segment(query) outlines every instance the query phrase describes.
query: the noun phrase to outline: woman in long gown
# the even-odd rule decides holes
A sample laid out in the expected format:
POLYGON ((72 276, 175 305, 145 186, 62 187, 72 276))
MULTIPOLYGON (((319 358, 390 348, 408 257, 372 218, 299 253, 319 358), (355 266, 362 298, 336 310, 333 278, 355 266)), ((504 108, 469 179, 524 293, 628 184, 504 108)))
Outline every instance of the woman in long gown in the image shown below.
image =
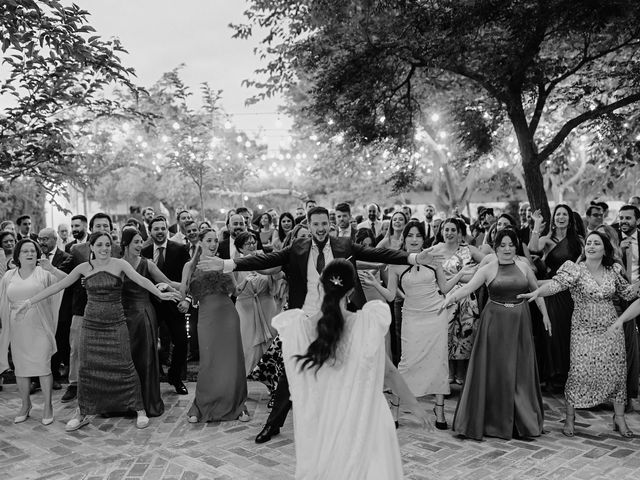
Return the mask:
MULTIPOLYGON (((251 372, 268 348, 276 334, 275 330, 271 326, 271 320, 278 312, 274 296, 277 286, 277 280, 274 276, 264 274, 265 272, 234 272, 237 285, 235 293, 236 297, 235 306, 240 319, 240 327, 245 363, 245 372, 251 372)), ((243 256, 256 254, 257 241, 253 234, 246 232, 241 232, 235 239, 236 250, 243 256)), ((273 273, 278 273, 281 268, 276 268, 273 273)), ((271 217, 267 214, 262 215, 266 216, 271 217)))
MULTIPOLYGON (((123 280, 122 301, 129 335, 131 355, 140 380, 144 407, 146 412, 149 417, 161 416, 164 411, 164 405, 160 392, 160 379, 158 351, 157 347, 158 331, 158 326, 154 308, 150 298, 149 292, 127 277, 123 280)), ((163 283, 179 289, 181 284, 169 280, 154 263, 141 256, 141 251, 144 244, 144 240, 136 227, 125 227, 122 232, 121 245, 123 252, 123 257, 135 270, 140 275, 156 283, 163 283)))
MULTIPOLYGON (((497 255, 497 260, 479 269, 472 279, 463 287, 448 294, 445 306, 453 305, 456 301, 484 284, 488 286, 489 298, 481 315, 468 369, 467 377, 455 413, 453 431, 467 437, 480 440, 484 436, 511 439, 514 435, 522 437, 535 437, 542 433, 544 416, 534 348, 530 313, 528 303, 518 299, 517 295, 537 289, 535 276, 527 264, 515 259, 517 236, 513 230, 506 229, 497 233, 494 248, 497 255)), ((550 330, 550 324, 543 301, 538 301, 545 326, 550 330)))
MULTIPOLYGON (((449 383, 463 384, 476 333, 479 310, 476 292, 472 292, 468 295, 461 298, 454 308, 448 310, 448 353, 450 374, 449 383)), ((460 218, 448 218, 443 221, 436 236, 436 244, 428 250, 434 254, 441 255, 444 259, 442 266, 447 280, 451 279, 466 267, 483 261, 484 255, 478 248, 466 244, 466 224, 460 218)), ((472 273, 460 277, 458 284, 455 288, 459 288, 472 278, 472 273)))
POLYGON ((0 374, 8 369, 8 348, 10 344, 15 371, 16 379, 22 404, 19 415, 15 417, 14 423, 21 423, 27 420, 31 411, 30 388, 30 377, 39 377, 44 397, 44 405, 42 421, 43 425, 50 425, 54 419, 51 399, 52 391, 51 357, 56 351, 55 333, 62 294, 52 296, 46 301, 20 315, 16 311, 23 302, 67 275, 54 268, 48 260, 43 259, 37 264, 40 254, 40 248, 33 240, 26 238, 17 243, 12 258, 17 268, 10 270, 4 275, 0 284, 0 317, 2 321, 2 331, 0 335, 0 374))
POLYGON ((77 266, 66 278, 47 288, 25 302, 20 309, 26 309, 71 285, 83 277, 88 299, 80 332, 78 399, 78 408, 74 416, 66 425, 66 431, 76 430, 89 423, 88 415, 133 410, 137 412, 136 428, 145 428, 149 423, 143 404, 139 378, 131 357, 129 337, 121 297, 123 274, 162 300, 177 300, 179 294, 159 291, 152 282, 138 274, 129 263, 121 259, 111 258, 111 235, 101 232, 95 232, 88 239, 93 259, 77 266))
POLYGON ((565 389, 566 417, 563 432, 566 436, 574 436, 575 409, 592 407, 611 399, 614 405, 614 430, 619 430, 623 437, 633 436, 626 423, 625 416, 626 388, 626 360, 624 335, 622 329, 615 327, 617 316, 613 300, 616 294, 626 300, 631 300, 638 295, 637 288, 629 285, 624 277, 623 267, 615 262, 613 246, 606 236, 597 231, 593 231, 586 237, 585 252, 578 263, 567 261, 550 281, 530 294, 521 295, 521 298, 535 299, 566 290, 570 291, 576 305, 571 322, 571 342, 570 367, 565 389))
MULTIPOLYGON (((434 269, 424 266, 405 266, 390 267, 388 288, 383 287, 370 273, 365 279, 365 283, 377 289, 387 301, 395 300, 397 290, 404 292, 404 302, 402 310, 403 326, 401 341, 402 347, 398 370, 415 397, 435 395, 436 428, 447 429, 448 427, 444 413, 444 396, 450 394, 447 346, 448 317, 447 311, 442 308, 444 295, 470 270, 459 271, 448 282, 441 267, 434 269)), ((423 250, 426 238, 423 222, 411 221, 403 229, 403 245, 408 254, 418 253, 423 250)))
MULTIPOLYGON (((559 268, 568 260, 576 261, 581 254, 583 239, 579 237, 576 227, 574 215, 570 207, 562 204, 555 206, 551 219, 551 227, 548 234, 540 236, 543 225, 543 218, 540 211, 535 211, 532 215, 534 226, 532 230, 528 247, 531 252, 542 252, 546 272, 538 272, 539 278, 553 279, 559 268)), ((540 373, 543 381, 547 381, 557 390, 563 390, 567 377, 569 368, 571 325, 570 321, 574 310, 574 302, 568 290, 564 290, 544 299, 554 335, 550 338, 539 336, 539 340, 546 341, 546 345, 541 348, 545 358, 538 361, 544 367, 540 373)))
POLYGON ((309 317, 300 309, 289 310, 275 317, 272 322, 282 338, 283 356, 294 408, 294 429, 296 457, 296 478, 324 480, 344 479, 397 480, 402 478, 402 463, 393 420, 382 391, 385 366, 384 337, 390 323, 390 313, 387 305, 379 301, 368 302, 360 311, 353 313, 346 310, 346 299, 355 284, 355 272, 348 260, 332 260, 323 271, 320 279, 323 297, 321 312, 309 317))
POLYGON ((247 396, 247 385, 238 314, 230 297, 235 292, 235 284, 231 275, 218 272, 207 272, 196 269, 201 256, 216 256, 219 242, 216 231, 210 230, 200 234, 200 243, 192 260, 184 266, 182 280, 182 294, 190 293, 199 304, 198 337, 200 356, 198 376, 194 401, 187 414, 189 423, 235 420, 246 421, 250 419, 245 404, 247 396))

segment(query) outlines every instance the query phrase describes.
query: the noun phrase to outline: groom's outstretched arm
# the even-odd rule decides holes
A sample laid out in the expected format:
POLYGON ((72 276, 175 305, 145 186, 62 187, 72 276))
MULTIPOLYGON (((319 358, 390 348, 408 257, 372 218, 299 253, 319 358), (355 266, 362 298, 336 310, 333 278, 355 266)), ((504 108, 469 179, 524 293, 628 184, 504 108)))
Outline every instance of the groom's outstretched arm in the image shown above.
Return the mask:
POLYGON ((225 260, 225 266, 224 271, 248 271, 263 270, 285 265, 289 262, 290 246, 282 250, 265 254, 260 254, 239 258, 232 260, 225 260), (229 270, 230 265, 233 264, 233 269, 229 270))

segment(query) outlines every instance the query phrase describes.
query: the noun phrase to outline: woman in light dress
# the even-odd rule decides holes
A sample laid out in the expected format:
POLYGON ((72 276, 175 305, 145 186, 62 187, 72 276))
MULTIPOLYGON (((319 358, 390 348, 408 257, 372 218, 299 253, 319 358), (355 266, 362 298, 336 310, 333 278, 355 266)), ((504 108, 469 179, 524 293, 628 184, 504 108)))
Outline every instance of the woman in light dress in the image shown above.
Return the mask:
POLYGON ((19 241, 13 252, 13 262, 18 267, 5 273, 0 284, 0 317, 2 321, 2 331, 0 335, 0 373, 9 368, 8 359, 8 347, 11 346, 17 385, 21 400, 21 408, 13 423, 22 423, 28 419, 32 407, 30 397, 30 377, 39 377, 44 399, 42 424, 49 425, 53 422, 51 357, 56 351, 55 333, 62 293, 53 296, 31 309, 20 312, 16 310, 29 299, 52 284, 65 277, 65 273, 53 267, 47 259, 40 259, 40 246, 29 238, 19 241))
POLYGON ((297 479, 342 479, 397 480, 403 478, 401 457, 393 420, 382 391, 385 366, 384 337, 390 323, 390 313, 387 305, 379 301, 368 302, 360 311, 353 313, 346 310, 347 299, 355 284, 355 272, 350 262, 340 259, 328 263, 320 278, 323 300, 320 312, 309 317, 300 309, 289 310, 275 317, 272 322, 282 338, 283 355, 294 407, 294 426, 297 479))
MULTIPOLYGON (((403 291, 405 297, 402 313, 403 322, 402 337, 402 352, 398 369, 414 396, 435 395, 436 428, 447 430, 448 426, 444 414, 444 396, 450 394, 447 346, 448 313, 442 309, 443 297, 465 274, 472 273, 470 269, 462 270, 447 281, 441 266, 435 269, 421 265, 409 266, 404 265, 390 267, 388 288, 384 288, 371 275, 365 280, 365 284, 374 286, 389 302, 395 299, 397 290, 403 291)), ((403 243, 407 253, 420 253, 423 249, 427 238, 422 222, 412 221, 407 224, 403 232, 403 243)))

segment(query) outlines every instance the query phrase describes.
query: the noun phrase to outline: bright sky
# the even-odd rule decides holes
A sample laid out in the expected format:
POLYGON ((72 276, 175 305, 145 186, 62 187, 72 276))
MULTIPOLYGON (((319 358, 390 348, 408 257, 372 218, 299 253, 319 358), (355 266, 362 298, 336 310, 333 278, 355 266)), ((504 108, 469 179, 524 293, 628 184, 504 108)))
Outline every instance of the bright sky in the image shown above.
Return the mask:
POLYGON ((74 0, 77 5, 91 13, 89 21, 104 38, 118 37, 129 52, 123 59, 124 63, 136 70, 139 84, 147 87, 153 84, 162 74, 184 63, 181 77, 192 89, 195 95, 199 95, 199 85, 206 81, 215 89, 223 89, 222 103, 224 110, 233 115, 234 125, 254 137, 262 126, 270 148, 277 148, 278 143, 286 140, 291 122, 288 118, 277 114, 280 98, 270 99, 247 108, 243 102, 255 92, 241 85, 242 80, 252 77, 255 69, 259 66, 258 59, 253 54, 253 50, 258 44, 258 39, 241 40, 232 38, 233 30, 228 27, 229 23, 242 23, 246 0, 116 0, 74 0))

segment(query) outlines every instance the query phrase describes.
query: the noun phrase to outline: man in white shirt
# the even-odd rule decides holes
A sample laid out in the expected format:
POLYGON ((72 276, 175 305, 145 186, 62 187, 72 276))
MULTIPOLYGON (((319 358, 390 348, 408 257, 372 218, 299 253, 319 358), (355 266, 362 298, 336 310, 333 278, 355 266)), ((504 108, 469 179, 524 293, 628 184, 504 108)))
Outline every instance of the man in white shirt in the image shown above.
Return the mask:
POLYGON ((197 223, 192 220, 185 223, 185 231, 186 243, 191 259, 194 256, 198 245, 200 243, 199 236, 199 231, 197 223))
MULTIPOLYGON (((287 272, 289 283, 289 309, 301 308, 309 315, 319 312, 321 304, 321 298, 318 287, 320 275, 325 265, 335 258, 348 258, 355 265, 355 260, 394 264, 432 264, 435 258, 425 250, 419 254, 408 254, 402 251, 370 248, 355 244, 346 238, 330 238, 329 233, 330 227, 328 210, 322 207, 315 207, 308 212, 308 226, 313 238, 301 238, 296 240, 288 247, 274 253, 250 256, 237 259, 222 260, 218 258, 202 259, 198 265, 199 269, 229 272, 235 270, 252 271, 281 266, 287 272)), ((272 436, 277 435, 291 406, 286 376, 282 376, 276 391, 274 405, 266 425, 256 438, 256 443, 263 443, 270 440, 272 436)), ((356 285, 349 301, 354 308, 361 308, 366 301, 359 279, 356 276, 356 285)))
POLYGON ((436 207, 432 204, 427 204, 424 209, 425 223, 424 221, 426 240, 427 244, 430 245, 433 243, 440 221, 434 219, 436 211, 436 207))
POLYGON ((382 221, 379 219, 380 215, 380 209, 377 204, 372 203, 367 206, 367 215, 368 219, 358 224, 358 229, 363 228, 368 228, 372 230, 374 234, 374 237, 376 237, 381 233, 382 229, 382 221))
POLYGON ((70 233, 70 227, 67 223, 62 223, 58 225, 57 230, 58 241, 57 242, 58 248, 65 250, 64 249, 66 245, 70 241, 69 237, 70 233))

